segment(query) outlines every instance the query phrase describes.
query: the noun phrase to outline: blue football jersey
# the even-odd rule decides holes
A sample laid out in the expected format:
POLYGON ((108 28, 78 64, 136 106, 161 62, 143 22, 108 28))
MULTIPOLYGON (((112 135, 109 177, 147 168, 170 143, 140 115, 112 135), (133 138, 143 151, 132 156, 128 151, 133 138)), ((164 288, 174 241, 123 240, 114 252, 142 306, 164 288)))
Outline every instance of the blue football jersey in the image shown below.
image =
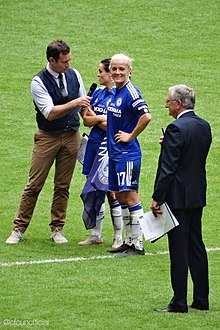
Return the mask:
POLYGON ((139 159, 142 155, 139 143, 137 138, 128 143, 121 142, 117 143, 114 138, 115 134, 120 130, 125 131, 123 132, 131 133, 136 126, 139 119, 141 115, 145 113, 149 113, 148 107, 146 102, 142 98, 139 90, 129 80, 122 88, 118 89, 114 88, 114 93, 109 100, 107 110, 107 131, 108 151, 110 159, 117 161, 123 161, 139 159))
MULTIPOLYGON (((104 88, 100 88, 96 90, 93 94, 92 101, 91 99, 91 104, 96 115, 106 115, 107 113, 107 105, 106 105, 112 92, 111 89, 109 92, 106 87, 104 88)), ((92 141, 101 143, 106 136, 106 131, 96 125, 92 127, 92 128, 89 135, 89 139, 92 141)))
MULTIPOLYGON (((85 153, 83 168, 83 174, 88 175, 89 175, 91 169, 98 150, 103 140, 106 136, 106 131, 96 125, 92 127, 92 128, 89 135, 89 141, 88 141, 85 153)), ((91 99, 91 104, 93 107, 94 112, 98 115, 102 115, 102 114, 106 115, 107 111, 107 103, 109 99, 109 98, 112 94, 112 91, 107 90, 107 88, 98 88, 93 94, 92 101, 91 99)))

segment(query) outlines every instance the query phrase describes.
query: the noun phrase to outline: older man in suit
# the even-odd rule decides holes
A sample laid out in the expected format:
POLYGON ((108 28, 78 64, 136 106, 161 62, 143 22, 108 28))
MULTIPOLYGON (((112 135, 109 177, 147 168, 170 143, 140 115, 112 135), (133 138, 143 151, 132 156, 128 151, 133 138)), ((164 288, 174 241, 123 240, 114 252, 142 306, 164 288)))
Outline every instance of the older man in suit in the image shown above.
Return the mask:
POLYGON ((188 269, 190 270, 193 286, 193 301, 191 307, 201 310, 209 310, 209 305, 208 296, 209 292, 208 271, 208 262, 206 250, 202 237, 201 221, 203 208, 206 204, 206 161, 212 139, 210 126, 207 122, 196 115, 194 111, 195 99, 195 94, 192 88, 185 85, 177 85, 169 88, 165 107, 169 109, 169 114, 175 118, 175 121, 168 125, 161 146, 161 150, 158 165, 151 208, 155 216, 161 213, 160 206, 163 202, 167 202, 178 221, 179 225, 168 233, 168 243, 169 243, 171 282, 174 294, 169 304, 166 308, 156 310, 160 312, 177 312, 188 313, 187 296, 187 285, 188 269))

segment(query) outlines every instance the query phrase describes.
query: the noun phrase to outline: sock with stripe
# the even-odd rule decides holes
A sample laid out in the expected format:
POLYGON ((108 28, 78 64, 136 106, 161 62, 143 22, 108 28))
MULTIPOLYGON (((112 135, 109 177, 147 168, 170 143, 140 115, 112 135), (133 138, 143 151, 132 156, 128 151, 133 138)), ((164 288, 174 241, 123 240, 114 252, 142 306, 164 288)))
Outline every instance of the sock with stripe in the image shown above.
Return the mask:
POLYGON ((105 213, 105 204, 104 202, 101 206, 100 210, 96 217, 96 225, 93 229, 92 227, 92 236, 96 236, 100 238, 101 240, 102 236, 102 227, 104 219, 105 213))
POLYGON ((122 206, 121 204, 122 217, 124 229, 125 240, 125 244, 130 245, 131 247, 132 243, 131 231, 130 224, 130 214, 129 210, 127 206, 123 204, 122 206))
POLYGON ((134 244, 135 248, 139 250, 143 250, 143 242, 142 238, 143 234, 142 233, 142 229, 140 223, 140 218, 144 217, 143 216, 143 209, 141 203, 139 203, 130 207, 129 206, 130 218, 130 227, 131 232, 132 244, 134 244))
POLYGON ((122 213, 121 206, 117 200, 115 199, 109 199, 110 212, 113 226, 114 230, 114 239, 123 241, 122 240, 122 213))

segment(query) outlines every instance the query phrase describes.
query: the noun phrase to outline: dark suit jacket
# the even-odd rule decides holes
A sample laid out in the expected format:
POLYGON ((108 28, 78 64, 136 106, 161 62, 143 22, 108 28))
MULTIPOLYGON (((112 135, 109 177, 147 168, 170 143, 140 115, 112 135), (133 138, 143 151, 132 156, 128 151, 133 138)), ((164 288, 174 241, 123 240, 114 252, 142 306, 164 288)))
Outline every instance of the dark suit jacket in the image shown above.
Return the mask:
POLYGON ((166 201, 171 208, 178 209, 198 208, 206 205, 206 160, 212 139, 210 126, 207 122, 196 115, 193 110, 184 114, 178 119, 168 125, 161 148, 161 153, 159 159, 157 172, 153 196, 153 199, 160 203, 166 201))

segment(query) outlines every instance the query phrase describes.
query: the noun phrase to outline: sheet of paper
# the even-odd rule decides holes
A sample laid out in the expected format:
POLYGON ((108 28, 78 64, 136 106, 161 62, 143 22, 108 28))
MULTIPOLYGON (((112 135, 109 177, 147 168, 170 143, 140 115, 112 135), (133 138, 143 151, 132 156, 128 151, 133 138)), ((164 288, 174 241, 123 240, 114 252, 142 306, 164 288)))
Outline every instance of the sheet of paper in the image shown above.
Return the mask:
POLYGON ((78 152, 77 156, 77 160, 83 165, 84 161, 85 152, 88 140, 88 136, 87 134, 83 134, 83 135, 80 146, 78 152))
POLYGON ((146 212, 140 222, 144 236, 145 240, 150 240, 148 241, 152 242, 158 239, 163 236, 169 231, 180 224, 178 222, 177 220, 172 213, 170 209, 166 203, 165 203, 160 206, 163 213, 162 214, 157 216, 158 217, 154 217, 152 211, 146 212))

